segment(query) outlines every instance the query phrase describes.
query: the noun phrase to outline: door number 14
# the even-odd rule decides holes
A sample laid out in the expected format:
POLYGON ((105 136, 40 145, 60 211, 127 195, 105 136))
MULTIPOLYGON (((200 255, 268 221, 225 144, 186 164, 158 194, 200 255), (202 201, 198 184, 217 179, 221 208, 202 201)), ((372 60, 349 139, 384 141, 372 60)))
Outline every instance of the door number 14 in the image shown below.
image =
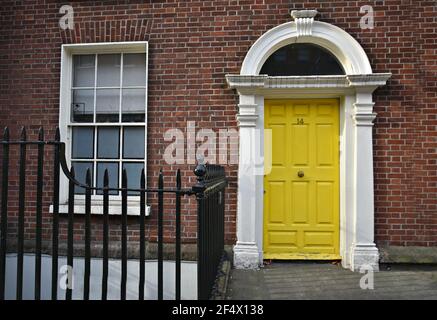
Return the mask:
POLYGON ((299 125, 303 125, 304 123, 304 119, 302 118, 297 118, 297 124, 299 125))

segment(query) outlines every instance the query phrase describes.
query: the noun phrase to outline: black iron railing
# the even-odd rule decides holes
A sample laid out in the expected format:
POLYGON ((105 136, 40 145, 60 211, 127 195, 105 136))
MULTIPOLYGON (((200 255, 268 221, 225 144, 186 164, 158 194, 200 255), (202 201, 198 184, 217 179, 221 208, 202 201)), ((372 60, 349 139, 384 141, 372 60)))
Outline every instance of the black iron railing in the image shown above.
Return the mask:
POLYGON ((223 255, 224 247, 224 208, 225 190, 227 183, 223 167, 214 165, 206 166, 198 166, 195 170, 198 182, 192 189, 196 194, 198 205, 198 296, 202 299, 207 299, 209 296, 217 275, 217 268, 223 255))
MULTIPOLYGON (((43 214, 44 176, 45 149, 49 146, 53 147, 52 190, 51 256, 52 262, 51 287, 51 298, 55 301, 58 297, 59 223, 59 192, 61 169, 68 180, 67 254, 67 265, 73 267, 74 259, 75 211, 75 202, 74 191, 77 187, 85 189, 84 281, 83 300, 90 300, 91 255, 91 195, 93 191, 100 191, 103 195, 102 205, 103 209, 102 225, 103 229, 102 246, 102 268, 101 299, 106 301, 108 294, 108 269, 110 236, 109 235, 109 195, 111 191, 121 192, 121 266, 120 299, 126 299, 128 248, 127 225, 128 192, 134 192, 140 195, 139 236, 139 256, 138 299, 143 300, 145 287, 146 201, 146 194, 157 194, 158 201, 157 220, 157 295, 159 300, 163 299, 164 285, 163 263, 164 225, 164 204, 168 194, 173 195, 175 200, 175 297, 178 301, 181 297, 181 197, 195 195, 198 203, 198 237, 197 241, 198 251, 198 299, 208 299, 213 288, 220 260, 224 252, 224 193, 227 183, 223 166, 199 164, 196 168, 197 183, 191 188, 182 188, 180 169, 176 174, 176 188, 164 188, 164 177, 161 170, 158 179, 158 188, 146 188, 146 178, 143 169, 140 179, 140 188, 128 188, 126 170, 122 172, 122 188, 109 187, 108 170, 104 171, 103 188, 93 187, 91 181, 91 172, 87 170, 85 183, 79 182, 75 177, 74 167, 69 170, 65 156, 65 144, 61 141, 58 128, 53 141, 44 141, 44 132, 40 128, 37 141, 27 141, 26 130, 22 128, 20 140, 16 141, 10 140, 9 131, 5 128, 2 142, 2 177, 0 234, 0 301, 5 298, 6 255, 8 251, 8 198, 12 192, 9 191, 10 147, 19 146, 18 174, 19 178, 16 243, 17 262, 16 299, 20 301, 23 297, 23 280, 24 228, 26 212, 26 177, 28 173, 26 166, 26 150, 32 146, 37 146, 37 158, 35 216, 35 269, 34 300, 41 300, 41 267, 43 214)), ((65 299, 72 300, 72 290, 67 286, 65 299)))

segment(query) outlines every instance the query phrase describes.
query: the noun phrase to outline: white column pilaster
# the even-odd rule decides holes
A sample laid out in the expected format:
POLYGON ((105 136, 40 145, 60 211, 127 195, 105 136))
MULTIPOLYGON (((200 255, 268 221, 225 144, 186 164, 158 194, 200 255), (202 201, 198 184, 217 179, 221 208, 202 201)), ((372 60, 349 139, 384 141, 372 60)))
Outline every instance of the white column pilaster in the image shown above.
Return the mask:
POLYGON ((369 92, 357 92, 357 99, 354 105, 355 139, 355 157, 354 174, 355 196, 355 211, 353 227, 353 239, 350 261, 352 270, 357 271, 364 267, 368 269, 369 265, 374 271, 378 271, 379 257, 379 253, 374 241, 374 193, 373 150, 373 121, 377 115, 373 111, 372 90, 369 92))
POLYGON ((234 266, 237 268, 258 268, 261 262, 256 236, 256 201, 257 187, 256 183, 257 179, 256 157, 258 144, 256 142, 257 133, 258 109, 254 96, 240 95, 239 111, 237 115, 240 139, 239 144, 238 197, 237 210, 237 242, 234 248, 234 266))

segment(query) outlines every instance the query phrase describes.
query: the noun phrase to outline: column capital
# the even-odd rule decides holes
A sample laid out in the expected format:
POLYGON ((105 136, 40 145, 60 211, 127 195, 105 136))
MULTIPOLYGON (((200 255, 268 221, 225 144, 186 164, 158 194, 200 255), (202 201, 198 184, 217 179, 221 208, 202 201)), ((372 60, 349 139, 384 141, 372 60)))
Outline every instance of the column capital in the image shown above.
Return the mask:
POLYGON ((373 102, 371 103, 356 103, 354 104, 355 110, 355 112, 352 117, 355 121, 356 126, 373 126, 373 122, 376 117, 377 114, 373 112, 373 108, 374 104, 373 102))
POLYGON ((377 114, 375 113, 366 114, 362 113, 357 113, 353 115, 353 118, 355 121, 356 126, 372 126, 374 125, 373 122, 376 117, 377 114))
POLYGON ((375 89, 381 86, 384 86, 388 80, 393 75, 390 73, 373 73, 369 74, 364 74, 348 75, 349 84, 351 87, 355 87, 357 91, 362 92, 368 92, 372 93, 375 89))
POLYGON ((255 104, 240 104, 238 105, 239 111, 236 117, 238 122, 238 126, 241 127, 256 127, 256 123, 259 116, 258 117, 257 110, 257 105, 255 104))

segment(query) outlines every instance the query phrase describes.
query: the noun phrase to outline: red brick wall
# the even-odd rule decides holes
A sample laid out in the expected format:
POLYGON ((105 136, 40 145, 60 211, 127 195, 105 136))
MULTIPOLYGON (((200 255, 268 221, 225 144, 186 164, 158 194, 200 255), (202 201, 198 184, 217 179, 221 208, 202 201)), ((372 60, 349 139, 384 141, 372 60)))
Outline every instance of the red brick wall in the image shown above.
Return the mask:
MULTIPOLYGON (((187 120, 195 120, 198 126, 217 129, 224 128, 236 128, 236 93, 226 88, 225 74, 238 72, 247 51, 257 38, 271 28, 291 20, 289 13, 291 9, 314 8, 321 12, 317 19, 334 24, 346 30, 361 43, 370 59, 374 72, 392 72, 393 76, 386 87, 378 90, 375 95, 377 116, 374 127, 376 238, 379 244, 437 246, 437 155, 436 36, 436 10, 434 1, 406 0, 362 1, 315 0, 167 1, 13 1, 3 0, 0 10, 0 126, 8 125, 16 138, 19 125, 26 125, 34 137, 38 127, 43 126, 52 138, 58 121, 60 57, 60 45, 65 43, 149 40, 148 171, 148 185, 155 185, 160 167, 173 183, 173 173, 179 166, 167 166, 161 156, 167 144, 163 141, 163 131, 172 128, 185 128, 187 120), (65 31, 59 28, 59 8, 64 4, 73 5, 75 15, 75 31, 65 31), (376 14, 375 30, 360 30, 360 6, 372 4, 376 14)), ((227 174, 230 180, 226 202, 226 237, 228 244, 235 241, 237 166, 227 166, 227 174)), ((186 239, 195 240, 196 221, 193 201, 186 203, 183 231, 186 239)), ((182 166, 183 185, 195 183, 191 166, 182 166)), ((173 232, 171 204, 167 213, 167 232, 173 232)), ((50 193, 45 198, 46 208, 50 202, 50 193)), ((131 230, 131 236, 137 236, 137 230, 131 230)), ((51 169, 45 168, 49 177, 51 169)), ((149 232, 156 234, 153 226, 149 232)), ((48 214, 45 221, 51 221, 48 214)))

